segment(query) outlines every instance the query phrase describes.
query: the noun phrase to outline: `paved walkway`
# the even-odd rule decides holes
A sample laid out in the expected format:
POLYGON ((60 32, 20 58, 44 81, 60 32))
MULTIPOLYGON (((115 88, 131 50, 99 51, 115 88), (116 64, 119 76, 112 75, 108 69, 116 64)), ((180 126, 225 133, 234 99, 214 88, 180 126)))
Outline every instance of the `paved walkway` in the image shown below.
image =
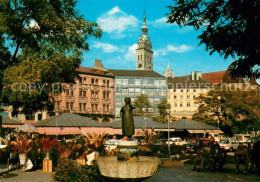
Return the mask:
MULTIPOLYGON (((185 167, 166 168, 162 167, 159 168, 156 175, 144 180, 144 182, 161 182, 184 181, 260 181, 260 175, 251 174, 247 175, 243 173, 237 174, 235 172, 235 166, 231 164, 225 165, 225 169, 224 173, 207 171, 203 172, 193 172, 192 170, 193 166, 189 164, 185 164, 185 167)), ((0 177, 0 181, 13 182, 15 181, 20 182, 53 182, 52 174, 48 173, 43 173, 42 170, 38 170, 29 172, 24 172, 21 170, 16 170, 0 177)))

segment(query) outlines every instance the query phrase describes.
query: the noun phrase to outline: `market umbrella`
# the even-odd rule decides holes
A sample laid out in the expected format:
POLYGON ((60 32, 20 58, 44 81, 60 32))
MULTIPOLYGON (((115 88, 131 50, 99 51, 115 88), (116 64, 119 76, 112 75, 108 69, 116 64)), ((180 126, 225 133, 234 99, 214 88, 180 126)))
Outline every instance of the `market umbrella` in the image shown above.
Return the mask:
POLYGON ((38 130, 35 126, 28 124, 24 124, 20 126, 16 129, 19 131, 28 132, 37 132, 38 130))

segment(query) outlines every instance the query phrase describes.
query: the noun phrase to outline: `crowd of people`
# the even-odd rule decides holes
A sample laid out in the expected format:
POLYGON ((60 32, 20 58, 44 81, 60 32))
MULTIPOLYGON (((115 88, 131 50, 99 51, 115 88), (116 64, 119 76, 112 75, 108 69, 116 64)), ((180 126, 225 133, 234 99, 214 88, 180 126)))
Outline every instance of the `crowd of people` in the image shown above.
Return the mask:
MULTIPOLYGON (((223 167, 225 163, 227 155, 227 151, 220 147, 218 143, 214 141, 214 138, 210 138, 210 139, 209 143, 206 143, 200 142, 194 162, 194 166, 193 171, 197 171, 199 172, 205 169, 205 166, 208 165, 210 170, 214 171, 218 169, 221 173, 223 171, 223 167)), ((240 165, 244 165, 245 171, 248 175, 248 173, 260 168, 260 140, 258 140, 255 144, 253 143, 248 144, 248 146, 244 146, 243 143, 239 143, 239 145, 237 149, 234 153, 235 162, 236 166, 236 170, 239 174, 240 170, 240 165)))

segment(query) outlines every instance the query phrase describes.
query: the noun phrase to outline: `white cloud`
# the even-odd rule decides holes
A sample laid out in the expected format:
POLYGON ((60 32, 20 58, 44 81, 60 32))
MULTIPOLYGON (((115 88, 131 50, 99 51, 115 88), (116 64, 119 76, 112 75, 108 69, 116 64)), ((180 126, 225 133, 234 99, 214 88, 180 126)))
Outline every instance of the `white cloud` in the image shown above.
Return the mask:
POLYGON ((102 52, 109 53, 117 52, 121 52, 124 50, 122 50, 117 46, 111 45, 113 44, 105 43, 98 42, 94 43, 93 47, 98 48, 100 48, 104 51, 102 52))
POLYGON ((117 6, 116 6, 104 14, 100 16, 97 20, 97 23, 100 25, 104 32, 110 33, 111 34, 113 38, 121 38, 125 37, 124 31, 128 31, 131 29, 137 28, 138 24, 138 20, 135 16, 131 15, 129 15, 123 11, 117 6))
POLYGON ((108 10, 108 15, 112 15, 117 13, 122 12, 119 8, 120 7, 116 6, 113 8, 109 11, 108 10))
POLYGON ((194 48, 192 46, 184 45, 178 46, 168 45, 167 48, 168 51, 171 52, 175 52, 180 53, 188 51, 194 48))
POLYGON ((177 26, 177 25, 175 22, 174 24, 170 23, 166 23, 167 21, 167 17, 164 17, 157 19, 149 23, 151 24, 156 28, 164 28, 172 26, 177 26))
POLYGON ((126 60, 135 61, 136 61, 136 49, 138 48, 138 44, 136 43, 134 44, 128 48, 126 53, 124 57, 125 57, 126 60))
POLYGON ((188 45, 184 45, 176 46, 172 45, 168 45, 164 48, 158 49, 159 50, 154 50, 154 55, 155 57, 159 56, 163 56, 169 54, 167 53, 171 52, 181 53, 189 51, 193 49, 193 47, 188 45))

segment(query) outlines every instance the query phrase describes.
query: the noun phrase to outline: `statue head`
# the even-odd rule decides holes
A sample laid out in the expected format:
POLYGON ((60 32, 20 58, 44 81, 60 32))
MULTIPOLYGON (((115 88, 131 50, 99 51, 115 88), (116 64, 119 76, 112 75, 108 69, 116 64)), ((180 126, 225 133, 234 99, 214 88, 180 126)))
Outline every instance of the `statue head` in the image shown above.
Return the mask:
POLYGON ((131 102, 131 101, 130 97, 126 97, 125 99, 125 103, 128 104, 132 103, 131 102))

